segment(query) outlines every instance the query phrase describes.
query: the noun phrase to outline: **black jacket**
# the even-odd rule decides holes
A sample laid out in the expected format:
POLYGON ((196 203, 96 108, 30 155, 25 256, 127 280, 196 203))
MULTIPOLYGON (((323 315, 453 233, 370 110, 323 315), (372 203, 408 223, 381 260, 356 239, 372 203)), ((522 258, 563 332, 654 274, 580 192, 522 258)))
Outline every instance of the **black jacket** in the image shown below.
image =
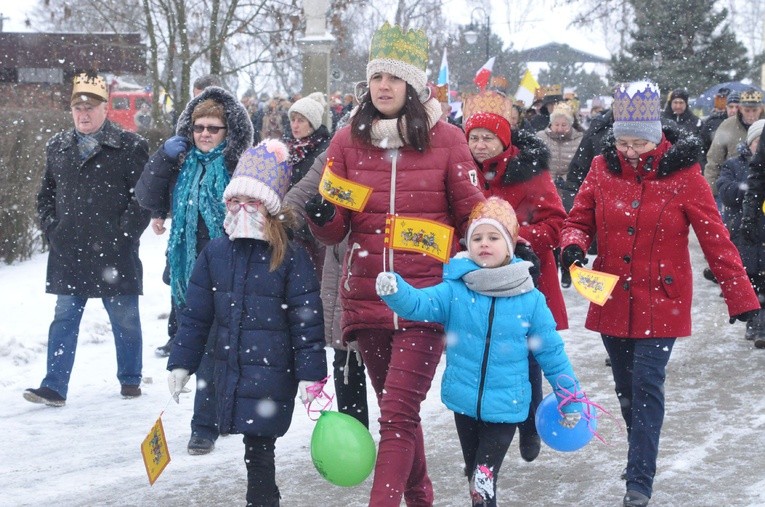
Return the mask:
POLYGON ((100 143, 86 160, 81 161, 74 129, 57 134, 47 144, 46 166, 37 200, 37 208, 41 227, 50 245, 47 272, 46 293, 87 297, 106 297, 142 294, 142 266, 138 254, 140 236, 149 223, 149 212, 141 208, 134 196, 134 188, 148 157, 148 142, 137 134, 124 131, 106 119, 100 135, 100 143))

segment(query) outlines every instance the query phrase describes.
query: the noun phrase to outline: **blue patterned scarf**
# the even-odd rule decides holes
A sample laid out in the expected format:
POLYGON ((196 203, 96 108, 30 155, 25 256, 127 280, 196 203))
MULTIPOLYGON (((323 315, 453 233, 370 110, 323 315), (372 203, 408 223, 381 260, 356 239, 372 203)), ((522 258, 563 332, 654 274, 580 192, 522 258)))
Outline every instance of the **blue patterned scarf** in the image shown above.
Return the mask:
POLYGON ((185 305, 185 294, 197 255, 197 233, 198 217, 201 216, 208 229, 210 238, 213 239, 223 234, 223 223, 226 213, 225 205, 222 200, 222 195, 230 179, 222 152, 227 143, 225 142, 205 154, 193 147, 184 161, 173 193, 172 222, 168 246, 168 257, 170 268, 170 281, 172 296, 178 304, 185 305))

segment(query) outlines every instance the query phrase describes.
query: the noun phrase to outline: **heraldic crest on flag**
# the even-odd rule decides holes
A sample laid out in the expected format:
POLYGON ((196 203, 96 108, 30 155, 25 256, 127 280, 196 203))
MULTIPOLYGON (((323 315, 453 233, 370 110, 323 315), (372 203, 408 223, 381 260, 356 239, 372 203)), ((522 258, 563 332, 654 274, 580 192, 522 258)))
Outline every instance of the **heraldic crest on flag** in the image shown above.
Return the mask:
POLYGON ((339 206, 358 212, 363 210, 368 200, 372 193, 372 188, 341 177, 333 173, 331 169, 333 164, 333 160, 329 159, 326 164, 319 185, 319 193, 328 201, 339 206))
POLYGON ((156 480, 170 462, 170 455, 160 415, 141 445, 141 452, 150 484, 153 485, 156 480))
POLYGON ((400 216, 389 215, 386 219, 385 244, 393 250, 399 250, 423 253, 444 263, 448 263, 453 243, 454 228, 433 220, 400 216))

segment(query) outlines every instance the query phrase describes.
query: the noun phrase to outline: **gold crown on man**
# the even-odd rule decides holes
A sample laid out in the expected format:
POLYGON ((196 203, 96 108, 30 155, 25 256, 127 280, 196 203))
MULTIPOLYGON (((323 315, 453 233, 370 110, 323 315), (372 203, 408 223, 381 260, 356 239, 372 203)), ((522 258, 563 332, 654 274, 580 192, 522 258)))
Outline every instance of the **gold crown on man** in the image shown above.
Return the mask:
POLYGON ((755 89, 748 89, 740 94, 740 105, 761 105, 763 98, 763 94, 755 89))
POLYGON ((72 105, 81 102, 89 102, 89 99, 93 99, 97 102, 108 102, 108 92, 104 78, 93 73, 82 73, 77 75, 73 79, 73 88, 71 100, 72 105))

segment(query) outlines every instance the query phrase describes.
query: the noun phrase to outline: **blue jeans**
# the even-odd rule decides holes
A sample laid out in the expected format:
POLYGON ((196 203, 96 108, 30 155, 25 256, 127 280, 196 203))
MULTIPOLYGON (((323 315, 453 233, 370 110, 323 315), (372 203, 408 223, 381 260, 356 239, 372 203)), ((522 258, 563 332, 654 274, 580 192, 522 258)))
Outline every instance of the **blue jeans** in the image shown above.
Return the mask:
MULTIPOLYGON (((85 306, 89 298, 69 295, 58 295, 55 310, 54 318, 49 329, 47 359, 47 374, 40 386, 49 388, 66 398, 68 390, 68 386, 74 362, 80 324, 85 306)), ((137 295, 127 295, 101 298, 110 320, 114 336, 117 360, 117 378, 122 385, 139 385, 141 380, 142 364, 142 334, 137 295)))
POLYGON ((628 431, 628 457, 626 473, 626 489, 639 492, 651 497, 653 480, 655 475, 660 434, 665 412, 664 384, 666 376, 665 370, 675 342, 675 338, 653 338, 627 339, 601 335, 604 345, 611 361, 616 393, 620 403, 621 411, 628 431))

